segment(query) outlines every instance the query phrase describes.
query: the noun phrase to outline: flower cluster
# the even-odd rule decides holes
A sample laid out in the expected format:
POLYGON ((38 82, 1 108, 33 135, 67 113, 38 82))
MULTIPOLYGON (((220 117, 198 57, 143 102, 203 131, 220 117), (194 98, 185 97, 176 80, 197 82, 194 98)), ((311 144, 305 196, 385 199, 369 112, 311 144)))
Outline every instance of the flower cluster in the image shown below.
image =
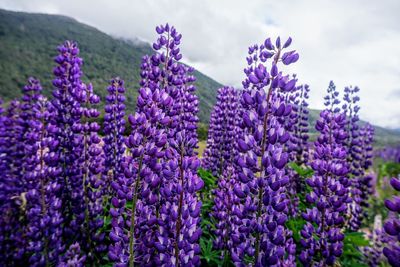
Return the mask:
POLYGON ((91 106, 99 103, 100 99, 93 91, 91 84, 87 85, 81 81, 83 60, 79 56, 79 50, 77 44, 71 41, 67 41, 58 48, 59 55, 55 59, 57 65, 54 69, 55 78, 52 83, 55 87, 52 104, 55 110, 55 116, 51 122, 57 129, 54 134, 54 138, 58 144, 58 149, 56 153, 58 157, 58 166, 61 170, 57 181, 61 188, 59 196, 62 200, 63 234, 63 239, 70 243, 71 237, 75 235, 74 241, 78 241, 82 250, 87 254, 87 261, 93 263, 99 261, 94 257, 95 251, 100 252, 107 248, 102 243, 105 234, 99 232, 102 227, 103 221, 102 189, 103 157, 100 145, 101 139, 97 133, 101 127, 94 121, 101 113, 91 106))
POLYGON ((376 152, 377 156, 378 156, 384 160, 384 161, 388 161, 400 163, 400 146, 394 146, 396 147, 388 146, 390 147, 386 147, 377 151, 376 152))
POLYGON ((163 224, 160 228, 161 237, 159 238, 162 251, 158 257, 161 264, 181 266, 200 265, 200 247, 198 243, 201 234, 200 223, 200 214, 201 204, 196 193, 203 187, 203 182, 197 174, 197 170, 200 164, 195 151, 197 147, 198 98, 195 94, 196 88, 192 83, 196 80, 192 74, 194 69, 181 64, 173 63, 173 59, 177 61, 182 57, 177 46, 180 41, 181 35, 176 32, 175 28, 167 24, 156 29, 161 36, 154 45, 161 58, 165 57, 168 61, 163 61, 163 70, 169 72, 170 65, 175 66, 176 74, 172 79, 172 84, 168 84, 165 89, 174 100, 168 115, 172 118, 172 122, 167 130, 169 149, 163 159, 165 180, 165 185, 161 193, 164 200, 160 209, 160 217, 169 224, 163 224), (162 42, 165 35, 166 42, 162 42))
MULTIPOLYGON (((400 266, 400 220, 397 215, 400 214, 400 198, 396 196, 391 200, 385 200, 385 205, 390 211, 395 213, 397 216, 387 221, 384 225, 384 229, 387 234, 396 238, 398 240, 393 243, 391 247, 384 247, 383 252, 389 262, 393 266, 400 266)), ((400 191, 400 180, 393 177, 390 181, 391 186, 397 191, 400 191)))
POLYGON ((57 182, 57 176, 61 173, 61 169, 57 166, 58 158, 55 152, 57 148, 57 143, 52 136, 56 128, 52 125, 45 122, 51 121, 54 114, 53 109, 47 99, 40 97, 32 109, 36 117, 30 121, 31 128, 26 148, 30 153, 30 168, 27 169, 27 181, 30 185, 26 196, 27 200, 27 206, 28 228, 27 235, 29 239, 29 245, 28 249, 32 254, 29 261, 32 266, 38 266, 49 265, 57 261, 59 256, 63 251, 64 247, 62 239, 62 227, 63 219, 61 213, 61 200, 58 196, 60 190, 60 186, 57 182))
MULTIPOLYGON (((376 267, 383 253, 391 265, 400 267, 400 197, 384 201, 390 212, 383 230, 378 221, 369 237, 371 245, 362 249, 361 220, 367 210, 377 213, 380 194, 390 194, 388 177, 398 175, 399 149, 386 149, 381 152, 382 159, 393 161, 382 167, 383 175, 370 171, 373 161, 374 126, 359 122, 358 87, 344 88, 344 105, 340 106, 339 93, 331 81, 324 101, 325 107, 316 123, 317 140, 309 144, 309 85, 298 85, 297 75, 286 74, 284 68, 299 60, 299 54, 289 48, 293 40, 289 37, 283 44, 279 36, 273 43, 269 37, 262 44, 249 47, 242 90, 223 85, 218 91, 216 104, 211 114, 207 144, 202 163, 198 155, 199 98, 196 94, 194 68, 181 63, 181 36, 173 26, 167 24, 156 27, 157 38, 153 45, 154 53, 143 57, 140 67, 140 80, 135 112, 128 116, 129 127, 125 127, 126 92, 123 79, 111 78, 105 99, 104 126, 101 130, 100 99, 90 83, 83 83, 83 62, 76 42, 67 41, 58 47, 51 99, 44 98, 39 80, 30 77, 20 99, 9 102, 6 109, 0 106, 0 208, 0 266, 103 266, 111 264, 118 267, 149 266, 198 266, 203 265, 268 266, 333 266, 362 261, 376 267), (207 236, 200 240, 203 229, 207 236), (201 165, 210 171, 198 170, 201 165)), ((394 177, 389 183, 400 192, 400 179, 394 177)))
POLYGON ((57 127, 54 138, 58 143, 58 149, 57 153, 59 158, 59 167, 63 170, 58 177, 58 182, 61 187, 62 209, 64 221, 64 237, 70 236, 74 233, 79 232, 80 227, 84 219, 82 215, 84 205, 82 195, 82 170, 80 165, 83 151, 82 136, 82 127, 81 123, 82 111, 81 104, 85 100, 83 91, 85 86, 81 80, 82 73, 81 68, 83 61, 79 56, 79 49, 76 43, 67 40, 64 44, 58 47, 59 55, 54 59, 57 64, 53 71, 55 78, 53 81, 54 88, 52 103, 56 112, 54 119, 51 123, 57 127))
POLYGON ((125 150, 124 134, 125 128, 125 94, 124 81, 117 77, 110 81, 110 85, 107 89, 108 93, 106 97, 106 102, 104 120, 104 145, 103 147, 105 156, 104 169, 106 173, 104 173, 105 179, 104 194, 107 195, 111 193, 109 189, 111 181, 124 174, 121 166, 122 160, 125 150))
POLYGON ((237 153, 236 150, 237 126, 239 120, 238 115, 239 115, 238 111, 240 103, 239 100, 239 95, 238 91, 231 87, 223 87, 218 90, 217 101, 211 114, 210 120, 210 124, 206 149, 203 155, 202 164, 204 168, 209 170, 216 176, 222 174, 225 169, 234 162, 237 153))
POLYGON ((368 263, 368 266, 374 267, 379 266, 379 264, 382 260, 383 255, 382 252, 382 248, 383 244, 386 240, 385 239, 385 233, 382 228, 382 216, 380 215, 376 215, 374 219, 374 225, 372 233, 369 234, 369 241, 370 245, 363 248, 362 251, 368 263))
POLYGON ((328 97, 325 98, 327 108, 320 113, 320 117, 315 126, 320 133, 315 145, 311 166, 314 171, 314 175, 306 181, 307 185, 311 187, 312 191, 306 196, 306 200, 312 207, 303 212, 302 216, 306 221, 306 223, 301 231, 301 243, 303 247, 299 260, 306 266, 311 266, 315 265, 320 266, 333 265, 335 261, 343 252, 343 243, 344 235, 341 230, 344 223, 348 204, 351 200, 349 193, 350 182, 347 176, 349 169, 346 159, 347 154, 343 143, 347 136, 344 127, 346 123, 346 118, 344 114, 337 111, 337 104, 339 104, 338 95, 332 82, 328 89, 328 97))
POLYGON ((372 166, 373 162, 373 153, 374 131, 374 127, 369 124, 367 124, 360 129, 361 144, 360 165, 362 172, 363 170, 363 174, 358 180, 358 188, 360 191, 360 204, 363 209, 362 215, 366 218, 368 214, 366 209, 370 207, 369 202, 370 196, 374 194, 375 189, 374 186, 374 182, 376 179, 375 174, 371 173, 367 173, 367 170, 372 166))
POLYGON ((296 162, 296 164, 301 165, 308 163, 309 153, 309 146, 308 141, 309 137, 308 118, 309 117, 308 102, 310 87, 306 84, 297 87, 291 94, 287 96, 287 102, 291 104, 292 108, 292 112, 288 117, 285 123, 285 127, 290 133, 290 138, 287 146, 287 150, 290 154, 290 157, 292 161, 296 162))
POLYGON ((156 28, 160 38, 152 45, 156 51, 155 55, 143 57, 141 68, 141 86, 138 97, 136 114, 128 117, 133 130, 125 142, 129 152, 121 164, 125 174, 110 184, 116 193, 112 200, 112 230, 110 237, 113 243, 109 250, 109 258, 119 266, 132 266, 136 263, 143 265, 199 265, 200 260, 198 256, 200 249, 198 242, 201 232, 199 228, 201 202, 197 200, 196 192, 202 188, 203 182, 196 174, 199 163, 194 151, 197 145, 197 135, 196 130, 198 106, 198 98, 194 95, 195 87, 191 84, 195 79, 190 74, 192 69, 178 63, 182 56, 178 47, 181 37, 174 28, 167 24, 156 28))
MULTIPOLYGON (((284 122, 285 128, 289 133, 290 137, 285 148, 289 155, 289 160, 299 166, 305 166, 308 162, 310 146, 308 142, 309 136, 308 119, 309 113, 308 106, 309 90, 310 90, 308 85, 301 85, 296 87, 296 89, 286 96, 286 102, 292 106, 292 111, 290 115, 285 118, 284 122)), ((298 212, 299 200, 299 194, 303 192, 305 187, 303 179, 292 168, 288 167, 285 170, 290 179, 290 184, 288 188, 288 192, 290 199, 289 209, 293 218, 298 212)))
POLYGON ((102 199, 104 191, 102 189, 105 183, 101 180, 104 166, 103 160, 102 149, 100 145, 101 139, 98 133, 100 127, 97 122, 93 121, 101 114, 93 105, 99 104, 100 99, 93 91, 91 84, 84 86, 80 96, 82 101, 82 115, 81 124, 75 125, 82 129, 75 128, 75 132, 81 131, 79 138, 83 148, 79 166, 82 170, 82 183, 81 185, 83 204, 82 208, 84 212, 79 215, 84 217, 83 223, 81 229, 83 241, 81 245, 83 251, 87 252, 87 261, 96 262, 100 259, 94 259, 95 252, 101 252, 106 250, 106 246, 104 243, 104 235, 101 231, 103 224, 103 206, 102 199))
POLYGON ((347 139, 345 142, 347 150, 347 160, 350 167, 350 172, 352 176, 351 183, 352 181, 351 194, 353 200, 349 208, 349 219, 348 221, 349 227, 352 231, 356 231, 360 228, 362 216, 361 196, 360 184, 364 174, 364 171, 361 166, 362 145, 360 133, 359 120, 358 113, 360 109, 357 103, 358 103, 360 99, 357 93, 361 90, 357 86, 353 87, 345 87, 344 92, 344 98, 343 96, 344 103, 342 107, 344 113, 345 113, 347 121, 346 125, 347 139))
POLYGON ((240 200, 233 204, 232 213, 235 232, 230 235, 232 244, 231 255, 233 261, 238 264, 243 263, 246 256, 250 256, 256 266, 282 264, 291 257, 284 251, 292 251, 288 247, 291 233, 285 227, 287 207, 287 199, 285 193, 285 187, 289 180, 283 169, 288 160, 288 155, 284 150, 284 145, 288 140, 290 136, 285 130, 281 118, 289 116, 291 112, 291 105, 285 104, 285 94, 295 89, 296 79, 291 79, 278 70, 278 63, 283 62, 286 66, 296 61, 299 57, 295 51, 283 52, 291 43, 291 37, 282 46, 279 36, 273 46, 270 37, 261 46, 256 45, 249 47, 248 66, 245 70, 246 78, 243 82, 244 90, 241 101, 243 111, 241 115, 242 120, 241 126, 243 133, 237 142, 240 154, 237 160, 239 168, 237 182, 234 186, 234 192, 240 200), (268 72, 266 65, 270 61, 271 65, 268 72))
POLYGON ((23 260, 23 256, 25 252, 26 242, 23 237, 23 231, 25 222, 24 215, 26 200, 24 190, 24 181, 18 173, 22 171, 24 154, 20 147, 24 137, 23 128, 21 128, 21 103, 14 99, 9 105, 1 122, 2 131, 1 134, 1 169, 2 173, 0 183, 0 189, 1 211, 3 215, 0 221, 0 234, 1 232, 0 246, 4 253, 0 260, 0 263, 4 265, 19 265, 23 260))

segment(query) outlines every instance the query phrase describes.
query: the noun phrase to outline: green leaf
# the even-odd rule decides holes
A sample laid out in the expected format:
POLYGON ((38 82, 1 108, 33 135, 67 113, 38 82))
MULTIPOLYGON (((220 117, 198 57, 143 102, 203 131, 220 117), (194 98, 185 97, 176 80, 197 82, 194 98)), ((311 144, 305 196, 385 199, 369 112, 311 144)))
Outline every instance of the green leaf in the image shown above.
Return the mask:
POLYGON ((310 177, 314 174, 314 172, 311 168, 305 167, 300 166, 294 162, 289 162, 288 165, 291 168, 299 175, 305 178, 310 177))
POLYGON ((350 244, 356 246, 366 246, 370 245, 368 240, 364 237, 365 234, 361 232, 347 232, 345 233, 344 244, 350 244))
POLYGON ((306 222, 303 218, 299 217, 295 217, 297 218, 292 218, 287 221, 286 224, 287 228, 292 231, 293 235, 293 237, 296 243, 300 242, 301 236, 300 237, 300 232, 303 228, 306 222))

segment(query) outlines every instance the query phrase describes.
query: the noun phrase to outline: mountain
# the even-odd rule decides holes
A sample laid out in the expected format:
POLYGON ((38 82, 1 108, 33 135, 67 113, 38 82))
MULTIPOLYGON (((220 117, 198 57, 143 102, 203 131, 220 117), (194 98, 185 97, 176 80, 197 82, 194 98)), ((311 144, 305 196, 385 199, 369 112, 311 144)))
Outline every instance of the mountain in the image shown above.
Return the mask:
MULTIPOLYGON (((136 40, 116 39, 92 27, 65 16, 27 13, 0 10, 0 97, 7 101, 21 95, 21 90, 29 76, 35 76, 41 80, 46 95, 50 95, 52 90, 51 81, 53 77, 52 69, 55 64, 52 59, 57 55, 56 47, 66 40, 74 40, 78 42, 80 49, 80 55, 84 60, 84 81, 93 83, 95 92, 104 99, 109 79, 118 76, 124 79, 127 90, 127 107, 129 112, 134 111, 139 81, 140 62, 143 55, 152 53, 152 49, 149 44, 136 40)), ((200 101, 200 120, 204 123, 208 123, 210 112, 216 99, 217 89, 223 85, 197 71, 193 74, 197 77, 197 91, 200 101)), ((377 145, 400 143, 400 130, 391 130, 375 126, 376 132, 376 141, 377 145)), ((319 115, 319 110, 310 110, 310 122, 313 126, 319 115)), ((316 133, 313 127, 310 132, 315 137, 316 133)))
MULTIPOLYGON (((57 46, 61 44, 66 40, 73 40, 78 42, 80 50, 80 55, 84 60, 83 70, 84 74, 83 81, 93 83, 95 92, 104 99, 109 80, 113 77, 118 76, 125 80, 125 85, 127 89, 127 106, 129 113, 134 110, 140 77, 140 62, 143 55, 152 53, 152 49, 149 44, 135 40, 131 41, 113 38, 95 28, 81 23, 69 17, 56 15, 37 14, 0 10, 0 97, 7 101, 21 95, 21 90, 29 76, 34 76, 40 79, 46 95, 50 95, 53 88, 51 82, 53 78, 52 69, 55 65, 53 59, 57 54, 57 46)), ((196 78, 197 93, 200 100, 200 120, 204 122, 208 121, 211 109, 215 102, 217 90, 222 85, 196 70, 194 74, 196 78)))

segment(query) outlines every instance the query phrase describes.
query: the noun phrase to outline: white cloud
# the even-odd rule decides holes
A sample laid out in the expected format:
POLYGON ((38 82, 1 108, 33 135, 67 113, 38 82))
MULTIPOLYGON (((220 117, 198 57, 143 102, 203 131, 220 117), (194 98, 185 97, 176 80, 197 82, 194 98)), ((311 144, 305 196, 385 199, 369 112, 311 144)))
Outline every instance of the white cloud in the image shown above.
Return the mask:
POLYGON ((400 80, 400 22, 397 12, 400 8, 400 1, 394 0, 371 1, 355 0, 342 0, 338 1, 318 0, 271 1, 259 0, 252 1, 212 0, 199 1, 177 0, 116 0, 112 1, 104 0, 66 0, 0 0, 0 7, 17 10, 67 15, 94 26, 112 35, 133 38, 137 37, 150 42, 156 37, 154 30, 155 25, 166 22, 175 25, 183 35, 182 50, 186 61, 213 78, 225 84, 239 86, 244 76, 242 70, 245 66, 245 58, 248 45, 261 42, 268 36, 275 37, 280 34, 284 40, 290 35, 294 39, 292 47, 300 52, 300 60, 288 70, 297 73, 301 81, 311 85, 311 107, 321 108, 323 95, 330 80, 334 80, 338 88, 350 85, 358 85, 361 89, 361 117, 381 126, 400 127, 400 110, 397 103, 400 98, 398 91, 400 80))

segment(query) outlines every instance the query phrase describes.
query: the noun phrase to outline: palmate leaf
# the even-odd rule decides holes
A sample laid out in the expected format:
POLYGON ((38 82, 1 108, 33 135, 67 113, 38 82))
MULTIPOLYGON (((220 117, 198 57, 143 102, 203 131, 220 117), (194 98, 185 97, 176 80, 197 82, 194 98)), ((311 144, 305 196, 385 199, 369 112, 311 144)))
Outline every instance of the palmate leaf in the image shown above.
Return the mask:
POLYGON ((343 247, 343 253, 341 257, 340 256, 340 261, 342 266, 350 266, 367 267, 368 265, 362 262, 364 257, 362 253, 359 248, 362 247, 370 245, 368 240, 364 237, 364 233, 360 232, 346 232, 345 235, 343 247))
POLYGON ((222 264, 221 251, 213 249, 213 240, 208 238, 203 238, 203 236, 200 240, 201 254, 201 259, 206 265, 207 266, 221 266, 222 264))

